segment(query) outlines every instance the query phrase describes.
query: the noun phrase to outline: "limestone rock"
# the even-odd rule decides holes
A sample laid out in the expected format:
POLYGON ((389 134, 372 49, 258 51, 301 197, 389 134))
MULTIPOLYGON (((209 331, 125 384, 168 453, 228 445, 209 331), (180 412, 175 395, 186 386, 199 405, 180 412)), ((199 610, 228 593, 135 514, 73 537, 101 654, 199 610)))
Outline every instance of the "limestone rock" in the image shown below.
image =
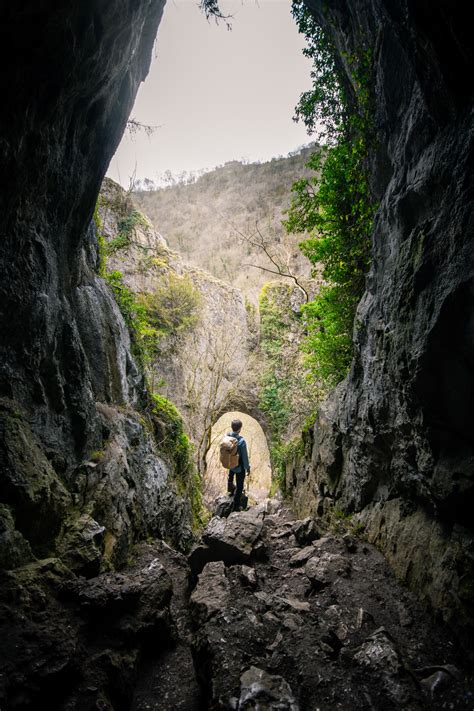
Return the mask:
POLYGON ((17 567, 27 562, 32 559, 32 553, 28 541, 24 538, 20 532, 15 529, 14 521, 11 512, 7 506, 0 504, 0 569, 8 569, 17 567))
POLYGON ((195 611, 197 619, 202 623, 208 620, 219 611, 225 610, 229 603, 230 599, 230 586, 225 574, 225 567, 222 561, 213 562, 207 563, 199 577, 198 584, 191 596, 191 604, 195 611))
POLYGON ((308 546, 300 550, 292 555, 289 563, 291 567, 297 567, 306 563, 310 558, 314 556, 314 546, 308 546))
POLYGON ((99 573, 103 552, 104 535, 105 527, 99 525, 89 514, 82 514, 80 517, 67 522, 57 545, 58 554, 70 569, 87 577, 91 577, 99 573))
POLYGON ((292 531, 297 541, 301 545, 307 545, 320 538, 320 533, 313 519, 309 517, 305 519, 297 521, 292 525, 292 531))
POLYGON ((214 512, 214 516, 225 518, 229 516, 232 511, 233 502, 233 498, 227 495, 224 495, 217 498, 214 512))
POLYGON ((400 662, 398 653, 395 648, 392 641, 384 629, 382 628, 375 632, 362 646, 354 655, 354 659, 362 666, 390 675, 397 675, 400 669, 400 662))
POLYGON ((328 6, 318 0, 306 1, 335 45, 350 86, 350 68, 344 58, 375 44, 378 28, 383 26, 385 35, 371 68, 374 90, 373 123, 376 139, 370 160, 370 186, 378 206, 373 233, 373 264, 367 279, 367 289, 356 311, 354 338, 354 360, 346 380, 339 384, 319 411, 314 427, 311 456, 300 466, 295 487, 301 501, 317 492, 314 510, 324 511, 326 498, 348 511, 367 511, 363 521, 372 529, 369 536, 389 557, 398 575, 462 630, 473 626, 473 594, 459 577, 458 570, 473 572, 470 549, 474 503, 472 423, 474 419, 472 315, 474 311, 472 234, 474 230, 471 200, 458 186, 472 184, 472 164, 466 160, 466 146, 472 146, 471 90, 453 78, 471 70, 470 38, 464 31, 467 16, 453 9, 449 16, 449 28, 442 42, 437 39, 437 27, 445 25, 444 10, 438 5, 423 17, 401 1, 381 6, 372 0, 356 5, 335 3, 328 6), (419 72, 419 52, 424 53, 424 71, 419 72), (398 507, 398 524, 394 523, 394 506, 398 507), (453 49, 444 55, 445 42, 453 49))
POLYGON ((289 597, 275 596, 272 601, 272 608, 277 612, 281 612, 287 610, 298 613, 305 613, 311 611, 310 603, 306 601, 302 601, 294 597, 289 597))
POLYGON ((58 532, 63 517, 71 501, 71 496, 47 459, 24 414, 12 401, 0 399, 0 429, 2 436, 3 453, 1 459, 0 497, 3 503, 13 507, 16 527, 28 540, 34 552, 43 553, 48 550, 48 545, 58 532))
POLYGON ((327 552, 322 553, 309 559, 305 567, 305 573, 315 590, 319 590, 335 581, 341 575, 346 576, 350 569, 348 561, 342 556, 338 554, 334 554, 327 552))
POLYGON ((347 551, 353 553, 357 552, 357 543, 354 537, 349 534, 345 534, 342 539, 347 551))
POLYGON ((253 666, 241 675, 241 687, 238 707, 239 711, 246 709, 253 709, 260 711, 299 711, 299 706, 288 683, 280 676, 270 674, 262 669, 253 666))
POLYGON ((253 549, 259 538, 263 527, 263 511, 258 507, 253 507, 245 512, 233 512, 226 520, 216 517, 211 519, 202 536, 203 541, 207 545, 215 559, 223 560, 226 564, 245 563, 250 560, 253 549))
POLYGON ((252 589, 257 587, 257 575, 255 569, 246 565, 242 565, 240 577, 244 585, 252 589))

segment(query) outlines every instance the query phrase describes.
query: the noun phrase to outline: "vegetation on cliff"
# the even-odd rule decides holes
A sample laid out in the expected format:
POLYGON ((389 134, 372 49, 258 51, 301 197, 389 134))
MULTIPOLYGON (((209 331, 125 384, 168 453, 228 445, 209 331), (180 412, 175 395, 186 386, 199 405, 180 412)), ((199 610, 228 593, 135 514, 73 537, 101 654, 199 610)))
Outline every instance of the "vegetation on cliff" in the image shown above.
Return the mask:
POLYGON ((302 300, 301 292, 293 286, 279 282, 273 282, 266 285, 260 294, 260 346, 262 361, 259 371, 259 397, 261 409, 267 417, 271 432, 271 444, 270 451, 273 469, 273 483, 285 493, 285 470, 286 462, 293 457, 295 448, 300 446, 294 440, 295 435, 304 427, 306 421, 311 418, 313 405, 322 396, 318 385, 308 378, 308 370, 303 361, 300 345, 303 337, 304 327, 299 310, 302 300))
POLYGON ((140 209, 146 213, 164 236, 173 250, 177 250, 188 263, 202 269, 240 289, 255 307, 258 302, 258 294, 269 276, 262 268, 271 266, 261 248, 246 238, 255 233, 257 227, 278 253, 281 261, 287 262, 295 273, 309 276, 310 265, 298 249, 299 236, 286 233, 281 223, 285 210, 290 206, 291 184, 299 177, 309 177, 313 173, 304 166, 314 149, 311 145, 284 157, 278 157, 263 163, 247 163, 231 161, 195 179, 186 175, 175 177, 169 175, 169 185, 159 188, 152 184, 142 185, 134 192, 133 197, 140 209))
POLYGON ((154 431, 162 453, 174 465, 176 491, 189 502, 192 528, 196 531, 202 524, 202 498, 200 477, 196 468, 194 448, 186 433, 182 415, 172 402, 155 391, 161 381, 155 377, 155 365, 162 339, 174 337, 194 327, 198 319, 201 297, 188 275, 180 275, 170 268, 168 259, 156 257, 156 250, 143 245, 137 237, 137 229, 147 230, 150 226, 147 220, 126 198, 119 187, 107 184, 108 194, 99 196, 94 218, 99 248, 97 271, 110 286, 129 331, 134 355, 146 380, 149 400, 144 413, 154 424, 154 431), (119 257, 127 267, 134 263, 130 250, 144 254, 135 268, 141 272, 156 271, 160 275, 153 288, 138 292, 127 283, 121 270, 108 268, 108 262, 115 266, 119 257), (104 234, 104 226, 99 211, 100 205, 112 214, 107 237, 104 234))
POLYGON ((318 24, 302 0, 294 0, 292 9, 297 24, 307 43, 304 53, 313 60, 313 88, 302 95, 296 110, 296 119, 303 120, 309 131, 327 144, 327 150, 313 154, 306 166, 315 172, 311 178, 304 177, 294 183, 292 203, 284 224, 289 233, 305 233, 309 235, 300 245, 301 250, 322 274, 325 283, 317 297, 302 308, 308 332, 303 348, 308 355, 307 360, 315 379, 331 387, 344 378, 352 359, 352 333, 356 308, 365 289, 365 276, 370 265, 371 233, 374 210, 367 179, 367 152, 370 139, 370 97, 369 86, 371 54, 368 50, 358 55, 346 56, 345 60, 350 68, 353 80, 349 88, 335 59, 335 50, 325 32, 318 24))

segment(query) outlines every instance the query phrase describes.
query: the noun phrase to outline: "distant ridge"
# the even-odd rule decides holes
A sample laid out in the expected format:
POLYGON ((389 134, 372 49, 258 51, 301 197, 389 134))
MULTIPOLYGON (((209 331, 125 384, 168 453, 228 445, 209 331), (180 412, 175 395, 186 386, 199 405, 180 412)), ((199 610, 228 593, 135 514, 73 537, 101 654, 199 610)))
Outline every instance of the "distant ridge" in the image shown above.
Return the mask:
POLYGON ((257 225, 262 233, 269 236, 275 248, 289 255, 292 266, 301 273, 309 274, 309 264, 296 247, 302 236, 288 237, 280 225, 283 214, 289 205, 293 181, 311 173, 304 167, 316 146, 309 145, 296 152, 261 163, 246 163, 239 161, 231 161, 189 182, 184 181, 162 188, 151 190, 138 190, 133 195, 134 201, 166 239, 171 248, 181 253, 186 261, 239 288, 252 303, 256 303, 261 286, 273 278, 272 274, 248 265, 270 266, 260 250, 246 243, 237 233, 248 235, 255 231, 257 225))

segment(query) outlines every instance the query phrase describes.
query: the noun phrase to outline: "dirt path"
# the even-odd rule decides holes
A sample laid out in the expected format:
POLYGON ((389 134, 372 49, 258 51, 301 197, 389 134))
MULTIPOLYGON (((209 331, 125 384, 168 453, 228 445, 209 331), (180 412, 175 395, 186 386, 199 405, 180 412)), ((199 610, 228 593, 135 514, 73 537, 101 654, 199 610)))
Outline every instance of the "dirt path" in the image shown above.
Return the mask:
POLYGON ((204 536, 204 542, 190 557, 191 567, 199 574, 187 608, 184 561, 180 561, 180 575, 171 570, 179 603, 173 602, 175 615, 182 615, 180 641, 175 651, 140 678, 133 709, 282 709, 308 711, 383 709, 474 709, 474 696, 456 646, 446 630, 435 623, 412 594, 397 583, 383 557, 373 546, 351 536, 319 533, 312 522, 296 523, 287 508, 266 514, 259 506, 247 512, 234 514, 227 519, 213 519, 204 536), (190 659, 191 648, 202 693, 200 701, 190 659))

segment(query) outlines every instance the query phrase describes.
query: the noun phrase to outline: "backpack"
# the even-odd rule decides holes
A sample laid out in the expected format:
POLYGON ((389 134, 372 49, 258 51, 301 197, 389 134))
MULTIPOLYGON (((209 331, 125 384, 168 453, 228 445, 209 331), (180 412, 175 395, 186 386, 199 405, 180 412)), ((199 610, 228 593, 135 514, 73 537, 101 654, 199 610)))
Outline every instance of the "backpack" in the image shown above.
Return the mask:
POLYGON ((220 445, 220 460, 223 467, 227 469, 235 469, 239 463, 239 455, 237 450, 238 444, 238 440, 234 437, 227 435, 222 438, 220 445))

